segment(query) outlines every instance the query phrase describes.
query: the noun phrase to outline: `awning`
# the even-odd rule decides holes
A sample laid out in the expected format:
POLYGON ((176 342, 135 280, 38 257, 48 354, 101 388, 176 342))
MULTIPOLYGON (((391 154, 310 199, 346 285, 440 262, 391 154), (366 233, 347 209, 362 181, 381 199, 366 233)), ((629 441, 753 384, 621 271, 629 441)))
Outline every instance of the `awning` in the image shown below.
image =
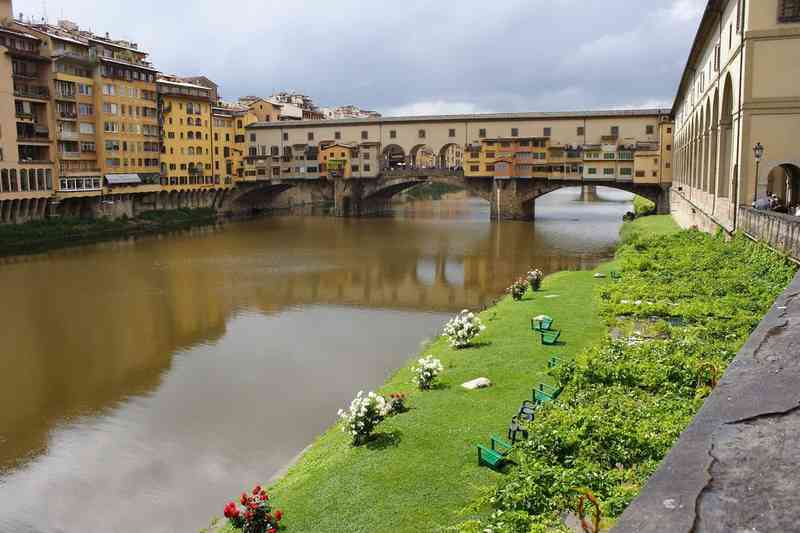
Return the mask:
POLYGON ((138 174, 106 174, 105 178, 110 186, 117 185, 126 185, 141 184, 142 181, 138 174))

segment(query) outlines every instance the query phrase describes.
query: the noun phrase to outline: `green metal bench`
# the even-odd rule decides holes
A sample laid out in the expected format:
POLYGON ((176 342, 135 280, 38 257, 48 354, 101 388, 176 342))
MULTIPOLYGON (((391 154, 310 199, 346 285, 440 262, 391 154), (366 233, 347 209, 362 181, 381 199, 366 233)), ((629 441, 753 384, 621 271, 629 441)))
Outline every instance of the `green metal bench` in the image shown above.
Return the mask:
POLYGON ((491 449, 479 444, 477 445, 478 455, 478 465, 481 466, 485 465, 496 470, 505 463, 506 459, 505 455, 497 451, 491 449))
POLYGON ((542 316, 535 317, 531 319, 531 330, 538 332, 550 331, 554 321, 553 318, 546 315, 540 315, 542 316))
POLYGON ((541 343, 544 345, 555 345, 560 337, 561 331, 559 330, 552 330, 550 331, 540 331, 541 339, 541 343))
POLYGON ((491 446, 492 450, 501 453, 504 457, 511 451, 512 445, 498 435, 492 435, 490 438, 491 442, 491 446))
POLYGON ((533 391, 533 398, 535 403, 540 404, 551 402, 557 399, 562 391, 562 388, 540 383, 533 391))
POLYGON ((563 365, 564 361, 557 357, 553 356, 549 358, 548 363, 548 369, 553 369, 557 367, 563 365))

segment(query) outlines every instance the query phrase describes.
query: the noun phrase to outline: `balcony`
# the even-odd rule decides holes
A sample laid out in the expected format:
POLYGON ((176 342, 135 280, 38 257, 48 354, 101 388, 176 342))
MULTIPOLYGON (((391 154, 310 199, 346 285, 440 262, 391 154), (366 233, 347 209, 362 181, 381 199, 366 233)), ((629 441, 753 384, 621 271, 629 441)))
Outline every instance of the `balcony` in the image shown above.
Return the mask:
POLYGON ((80 152, 78 151, 59 151, 59 157, 63 159, 76 159, 80 157, 80 152))
POLYGON ((60 91, 55 91, 55 98, 61 100, 75 100, 76 98, 76 93, 74 92, 68 93, 60 91))
POLYGON ((59 111, 58 114, 58 118, 62 120, 76 120, 77 118, 77 113, 74 111, 59 111))
POLYGON ((28 112, 16 110, 16 117, 19 119, 27 121, 33 121, 34 117, 33 113, 32 112, 28 112))
POLYGON ((22 127, 18 127, 17 132, 17 141, 19 144, 34 143, 50 143, 49 130, 47 127, 37 125, 33 127, 30 125, 26 125, 22 127))
POLYGON ((14 86, 14 97, 40 99, 44 100, 49 99, 49 90, 47 87, 39 86, 14 86))
POLYGON ((80 140, 80 133, 77 131, 68 131, 62 130, 58 132, 58 138, 66 140, 80 140))

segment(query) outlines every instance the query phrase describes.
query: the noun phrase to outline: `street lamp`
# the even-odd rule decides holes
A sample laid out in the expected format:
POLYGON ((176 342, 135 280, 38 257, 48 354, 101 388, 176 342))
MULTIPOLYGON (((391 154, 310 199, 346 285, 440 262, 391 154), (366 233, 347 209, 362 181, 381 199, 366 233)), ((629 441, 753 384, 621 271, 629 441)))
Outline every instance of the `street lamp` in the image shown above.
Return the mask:
POLYGON ((759 141, 753 148, 756 164, 755 175, 754 198, 754 204, 757 200, 758 184, 760 163, 764 155, 765 150, 762 144, 759 141))

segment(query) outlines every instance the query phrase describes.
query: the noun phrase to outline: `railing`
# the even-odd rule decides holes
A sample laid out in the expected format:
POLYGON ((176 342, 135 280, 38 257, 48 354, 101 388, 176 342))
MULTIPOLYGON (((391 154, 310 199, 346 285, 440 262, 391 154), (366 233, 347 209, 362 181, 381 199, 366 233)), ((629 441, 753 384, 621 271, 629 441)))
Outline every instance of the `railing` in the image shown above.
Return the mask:
POLYGON ((464 173, 463 169, 454 170, 437 168, 404 168, 402 169, 381 169, 380 174, 384 177, 417 177, 421 176, 432 177, 457 176, 463 177, 464 173))
POLYGON ((780 251, 787 254, 795 260, 800 262, 800 216, 796 216, 769 211, 757 210, 750 207, 739 206, 739 221, 736 228, 754 239, 763 242, 780 251))
POLYGON ((64 130, 58 132, 58 137, 62 139, 72 140, 76 140, 80 138, 80 135, 78 131, 62 131, 64 130))
POLYGON ((45 135, 37 134, 27 134, 29 133, 21 134, 17 133, 17 139, 18 143, 31 142, 37 142, 41 143, 50 141, 49 134, 43 134, 45 135))
POLYGON ((64 111, 60 111, 58 115, 59 115, 59 118, 64 119, 77 119, 77 113, 75 112, 64 111))
POLYGON ((80 157, 80 152, 78 151, 72 152, 74 151, 59 151, 59 156, 63 158, 76 158, 80 157))
POLYGON ((14 95, 18 97, 23 97, 43 99, 49 99, 49 90, 47 87, 31 86, 20 86, 14 88, 14 95))
POLYGON ((16 111, 16 117, 22 119, 29 120, 33 120, 33 114, 29 112, 26 112, 16 111))
POLYGON ((70 93, 66 93, 62 91, 57 90, 56 92, 55 90, 55 98, 59 99, 63 99, 72 100, 76 99, 76 93, 74 92, 70 93))

